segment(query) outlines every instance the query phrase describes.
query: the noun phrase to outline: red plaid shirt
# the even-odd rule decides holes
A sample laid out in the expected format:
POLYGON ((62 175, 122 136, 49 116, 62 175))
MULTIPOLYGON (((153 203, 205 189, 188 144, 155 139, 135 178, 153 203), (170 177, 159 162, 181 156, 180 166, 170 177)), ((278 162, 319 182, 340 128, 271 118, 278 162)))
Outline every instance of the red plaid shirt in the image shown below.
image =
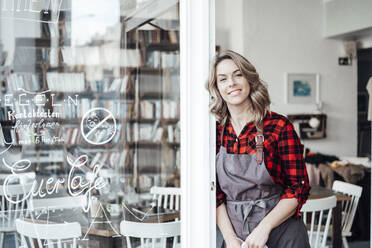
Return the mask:
MULTIPOLYGON (((302 206, 306 201, 309 194, 310 189, 308 177, 303 157, 303 147, 290 121, 285 117, 274 112, 270 112, 265 116, 263 129, 264 135, 264 159, 266 167, 274 182, 281 184, 284 189, 281 199, 286 198, 297 198, 299 204, 296 212, 295 217, 299 217, 299 213, 302 206)), ((256 152, 255 147, 255 137, 257 134, 256 126, 252 123, 247 123, 242 130, 240 135, 237 137, 230 121, 228 120, 225 128, 222 145, 226 148, 228 153, 241 154, 253 154, 256 152)), ((219 185, 217 177, 217 207, 226 201, 226 197, 219 185)), ((224 126, 217 125, 216 145, 218 154, 220 146, 220 136, 224 126)))

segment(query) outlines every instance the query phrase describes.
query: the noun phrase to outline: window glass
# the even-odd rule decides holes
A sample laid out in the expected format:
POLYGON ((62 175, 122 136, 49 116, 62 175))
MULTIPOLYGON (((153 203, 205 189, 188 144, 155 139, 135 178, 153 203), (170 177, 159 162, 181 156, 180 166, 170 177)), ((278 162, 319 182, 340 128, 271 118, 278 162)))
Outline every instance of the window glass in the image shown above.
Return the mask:
MULTIPOLYGON (((172 224, 168 243, 179 243, 180 228, 179 223, 180 191, 180 104, 179 8, 178 1, 170 0, 37 0, 0 0, 0 176, 0 194, 1 200, 0 233, 8 233, 3 241, 6 247, 16 246, 15 241, 26 246, 33 242, 30 233, 34 233, 44 248, 49 242, 56 243, 64 232, 62 243, 76 242, 89 247, 127 247, 125 235, 136 236, 131 230, 152 230, 142 236, 164 232, 166 224, 172 224), (157 225, 143 227, 150 222, 157 225), (62 224, 52 228, 51 224, 62 224)), ((131 238, 132 246, 139 244, 140 239, 131 238)))

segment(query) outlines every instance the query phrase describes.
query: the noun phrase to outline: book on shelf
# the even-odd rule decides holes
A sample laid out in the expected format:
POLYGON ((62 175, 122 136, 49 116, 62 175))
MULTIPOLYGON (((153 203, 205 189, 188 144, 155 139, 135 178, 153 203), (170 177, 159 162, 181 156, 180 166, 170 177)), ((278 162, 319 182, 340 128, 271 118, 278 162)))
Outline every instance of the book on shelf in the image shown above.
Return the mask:
POLYGON ((116 119, 124 120, 125 119, 131 119, 136 117, 134 110, 134 103, 130 102, 126 100, 114 100, 96 99, 88 98, 81 96, 79 101, 77 105, 70 104, 61 100, 56 101, 53 107, 53 111, 57 113, 60 117, 65 119, 80 118, 91 109, 101 107, 111 110, 110 111, 116 119))
POLYGON ((172 118, 178 118, 179 116, 179 102, 172 100, 164 100, 162 101, 163 113, 163 118, 171 119, 172 118))
POLYGON ((128 142, 133 142, 133 137, 132 126, 129 122, 126 126, 125 133, 125 140, 128 142))
POLYGON ((167 134, 168 142, 173 143, 174 141, 174 127, 172 125, 168 125, 167 128, 167 134))
POLYGON ((176 149, 175 164, 175 168, 178 172, 179 171, 181 170, 180 165, 181 158, 180 154, 181 152, 179 148, 177 151, 176 149))
POLYGON ((118 123, 116 127, 116 131, 115 135, 112 140, 112 143, 116 143, 115 144, 119 142, 121 136, 122 128, 122 124, 120 123, 118 123))
POLYGON ((41 86, 40 80, 38 75, 37 74, 29 73, 9 73, 7 77, 6 78, 6 84, 8 87, 8 92, 15 92, 21 89, 27 90, 30 91, 36 91, 40 90, 41 86))
POLYGON ((155 142, 160 142, 162 137, 162 127, 160 125, 160 121, 158 118, 154 123, 153 128, 152 126, 151 136, 151 140, 155 142))
POLYGON ((136 122, 132 124, 132 131, 131 129, 132 137, 132 141, 137 142, 138 142, 140 138, 139 137, 139 123, 136 122))
POLYGON ((165 30, 139 30, 138 32, 136 31, 132 31, 127 33, 127 42, 130 43, 136 43, 138 42, 148 44, 158 43, 171 44, 175 44, 179 42, 179 31, 173 30, 169 31, 165 30))
POLYGON ((167 141, 171 143, 179 143, 180 141, 180 136, 179 121, 177 124, 173 125, 167 125, 167 141))
POLYGON ((102 80, 93 80, 89 81, 90 88, 92 92, 104 92, 123 93, 127 93, 131 90, 131 86, 130 75, 126 74, 123 78, 115 78, 111 79, 109 78, 105 78, 102 80))
POLYGON ((156 120, 153 124, 151 123, 138 123, 136 122, 131 125, 130 123, 127 123, 126 134, 126 141, 129 142, 137 142, 142 141, 153 142, 157 143, 162 141, 163 131, 163 127, 160 126, 160 120, 156 120))
POLYGON ((181 135, 180 130, 180 122, 178 121, 174 128, 174 138, 175 142, 181 143, 180 142, 180 133, 181 135))
POLYGON ((179 32, 174 30, 170 30, 168 31, 169 35, 169 39, 171 43, 175 44, 179 42, 179 32))
POLYGON ((63 136, 62 136, 65 143, 65 144, 70 145, 74 145, 76 141, 77 136, 79 131, 77 127, 73 128, 72 127, 70 128, 65 127, 64 129, 63 127, 63 136), (73 137, 74 135, 74 139, 73 141, 73 137))
POLYGON ((77 139, 79 131, 79 129, 77 128, 73 128, 73 130, 71 134, 71 139, 69 140, 69 144, 77 144, 77 139))
POLYGON ((160 101, 156 101, 144 100, 140 102, 140 109, 141 117, 146 119, 159 118, 161 117, 161 103, 160 101))
POLYGON ((119 152, 117 151, 113 151, 111 152, 103 150, 94 154, 94 156, 91 156, 91 160, 89 164, 89 168, 94 168, 95 165, 99 164, 109 168, 113 168, 120 167, 124 168, 127 164, 128 154, 129 152, 127 148, 124 148, 123 150, 119 152))
POLYGON ((101 66, 101 68, 110 69, 117 67, 138 67, 142 65, 142 59, 141 55, 140 50, 136 49, 120 49, 120 44, 116 42, 112 42, 110 43, 106 43, 100 46, 93 46, 71 47, 61 47, 62 56, 62 60, 66 65, 71 66, 101 66))
POLYGON ((153 129, 154 131, 154 133, 152 137, 152 141, 156 142, 160 142, 162 141, 163 131, 163 127, 158 127, 153 129))
POLYGON ((147 56, 146 66, 156 68, 179 68, 180 64, 180 57, 178 52, 168 52, 155 50, 153 51, 148 52, 148 58, 147 56))
POLYGON ((138 125, 139 127, 139 140, 137 141, 147 141, 151 140, 151 136, 153 127, 152 124, 144 124, 142 123, 138 125))
POLYGON ((33 163, 63 163, 65 158, 63 149, 57 149, 39 150, 37 153, 35 150, 31 150, 27 149, 28 150, 22 150, 22 159, 27 159, 29 160, 33 163))
POLYGON ((102 154, 101 152, 97 152, 91 161, 90 165, 89 166, 90 168, 94 168, 95 165, 99 162, 102 155, 102 154))
POLYGON ((48 87, 50 90, 58 92, 82 92, 86 89, 85 84, 84 73, 67 73, 51 72, 47 72, 46 75, 46 79, 48 87))
POLYGON ((5 139, 3 127, 2 129, 2 126, 0 122, 0 146, 5 146, 5 143, 7 143, 5 139))

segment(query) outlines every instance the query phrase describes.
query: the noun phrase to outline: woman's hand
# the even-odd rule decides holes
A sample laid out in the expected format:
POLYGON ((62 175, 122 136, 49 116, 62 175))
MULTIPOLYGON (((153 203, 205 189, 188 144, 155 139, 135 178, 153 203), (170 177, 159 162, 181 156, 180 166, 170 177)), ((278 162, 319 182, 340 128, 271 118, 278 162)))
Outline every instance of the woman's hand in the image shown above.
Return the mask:
POLYGON ((259 224, 248 236, 245 241, 246 245, 247 248, 264 248, 267 241, 269 237, 270 231, 271 233, 271 229, 269 226, 261 224, 259 224))
POLYGON ((229 248, 241 248, 241 244, 244 242, 242 240, 236 237, 232 237, 229 239, 224 241, 226 242, 226 247, 229 248))

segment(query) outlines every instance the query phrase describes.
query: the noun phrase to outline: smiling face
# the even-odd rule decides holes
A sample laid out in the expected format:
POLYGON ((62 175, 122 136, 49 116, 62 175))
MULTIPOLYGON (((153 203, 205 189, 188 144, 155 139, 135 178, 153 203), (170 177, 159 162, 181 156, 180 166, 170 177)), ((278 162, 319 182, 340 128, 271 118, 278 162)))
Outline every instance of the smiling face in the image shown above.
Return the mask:
POLYGON ((245 106, 250 103, 248 98, 250 91, 250 86, 248 80, 244 76, 238 67, 232 59, 223 59, 216 67, 217 83, 217 87, 221 96, 226 103, 228 107, 241 107, 245 106))

